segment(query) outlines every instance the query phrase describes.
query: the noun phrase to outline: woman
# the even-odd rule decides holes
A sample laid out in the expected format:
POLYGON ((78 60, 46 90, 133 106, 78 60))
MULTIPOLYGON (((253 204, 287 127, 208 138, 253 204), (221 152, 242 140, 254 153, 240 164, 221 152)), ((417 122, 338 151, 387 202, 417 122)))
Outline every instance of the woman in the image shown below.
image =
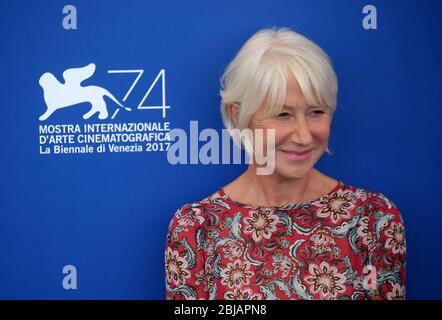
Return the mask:
MULTIPOLYGON (((274 171, 266 176, 257 174, 258 164, 255 157, 242 175, 210 196, 195 203, 183 205, 175 214, 169 226, 165 256, 167 299, 403 299, 405 295, 405 233, 401 215, 397 207, 382 194, 355 187, 321 173, 313 167, 325 151, 329 153, 327 146, 332 118, 336 106, 337 80, 328 56, 316 45, 304 37, 288 29, 262 29, 247 41, 227 68, 222 78, 221 108, 224 124, 229 129, 274 131, 274 171)), ((264 138, 265 145, 271 142, 264 138)))

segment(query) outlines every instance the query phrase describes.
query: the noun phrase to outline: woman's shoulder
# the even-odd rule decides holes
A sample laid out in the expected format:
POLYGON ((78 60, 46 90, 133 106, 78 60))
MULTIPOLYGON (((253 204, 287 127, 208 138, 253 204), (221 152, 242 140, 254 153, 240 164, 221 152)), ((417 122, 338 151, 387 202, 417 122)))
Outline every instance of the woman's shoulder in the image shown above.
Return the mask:
POLYGON ((384 193, 379 191, 375 191, 370 188, 364 187, 359 187, 351 184, 343 183, 341 189, 343 193, 350 190, 353 200, 360 206, 364 207, 366 212, 373 214, 378 214, 389 215, 392 217, 402 220, 401 213, 396 204, 397 203, 384 193))
POLYGON ((193 202, 186 203, 180 206, 176 211, 173 216, 170 225, 185 223, 193 225, 200 225, 204 223, 209 217, 209 213, 213 215, 221 212, 220 208, 224 208, 226 210, 230 209, 224 202, 219 190, 206 197, 200 200, 193 202))

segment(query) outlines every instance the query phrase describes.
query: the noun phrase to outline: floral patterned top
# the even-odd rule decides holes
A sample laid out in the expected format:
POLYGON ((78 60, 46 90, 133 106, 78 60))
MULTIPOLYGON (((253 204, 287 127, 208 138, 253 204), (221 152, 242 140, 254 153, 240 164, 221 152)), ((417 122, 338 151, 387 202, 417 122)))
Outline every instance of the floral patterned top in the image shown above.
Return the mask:
POLYGON ((221 188, 214 194, 198 202, 184 205, 175 213, 168 230, 165 257, 167 299, 346 299, 405 299, 405 275, 406 247, 404 225, 400 212, 395 205, 382 194, 354 187, 339 181, 334 189, 316 200, 298 204, 270 207, 246 205, 230 199, 221 188))

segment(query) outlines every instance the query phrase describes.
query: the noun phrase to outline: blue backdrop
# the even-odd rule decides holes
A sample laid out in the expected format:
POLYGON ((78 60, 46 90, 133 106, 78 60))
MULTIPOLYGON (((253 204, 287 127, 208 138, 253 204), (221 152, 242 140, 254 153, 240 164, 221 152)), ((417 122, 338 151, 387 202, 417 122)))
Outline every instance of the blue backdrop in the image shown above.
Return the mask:
MULTIPOLYGON (((42 140, 73 133, 51 132, 51 125, 72 124, 84 129, 84 124, 170 123, 170 127, 189 130, 189 120, 199 120, 199 128, 222 129, 219 107, 219 75, 247 38, 263 27, 286 26, 305 35, 320 45, 332 58, 339 81, 339 96, 330 141, 331 156, 325 154, 316 167, 324 173, 352 185, 383 193, 400 208, 406 223, 408 257, 407 270, 407 297, 411 299, 442 298, 442 280, 438 271, 441 264, 442 221, 439 202, 441 198, 441 111, 442 2, 438 1, 281 0, 265 1, 110 1, 5 1, 0 2, 1 68, 0 148, 1 152, 0 251, 0 298, 23 299, 163 299, 165 295, 164 266, 163 257, 167 227, 174 212, 182 204, 199 200, 230 182, 245 169, 245 165, 172 165, 168 163, 161 139, 141 144, 143 152, 105 152, 58 154, 44 154, 46 147, 53 148, 55 144, 42 140), (64 70, 86 66, 91 63, 96 65, 95 74, 83 84, 105 88, 133 111, 123 110, 106 97, 110 117, 101 121, 96 114, 89 119, 81 118, 91 107, 87 102, 55 112, 45 122, 38 119, 47 110, 39 78, 48 71, 61 81, 64 70), (364 30, 362 8, 369 3, 377 8, 377 30, 364 30), (63 267, 71 264, 76 267, 77 289, 65 290, 63 267), (63 13, 64 5, 75 5, 77 29, 64 30, 63 21, 72 11, 63 13), (158 79, 144 103, 139 104, 158 75, 158 79), (144 109, 137 106, 163 106, 163 109, 144 109)), ((95 148, 101 143, 89 143, 95 148)))

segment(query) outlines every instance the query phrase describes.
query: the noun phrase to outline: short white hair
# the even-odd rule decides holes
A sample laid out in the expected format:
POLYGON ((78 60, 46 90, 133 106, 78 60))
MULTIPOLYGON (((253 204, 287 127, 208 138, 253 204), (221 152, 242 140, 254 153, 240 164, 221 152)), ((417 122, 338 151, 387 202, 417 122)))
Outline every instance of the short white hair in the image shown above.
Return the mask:
POLYGON ((314 106, 330 107, 332 116, 336 108, 337 88, 337 79, 329 57, 320 47, 305 37, 287 28, 273 28, 271 29, 262 29, 249 38, 228 66, 221 78, 221 112, 224 125, 227 129, 238 129, 242 130, 248 127, 249 122, 254 113, 262 107, 266 107, 270 115, 275 115, 281 111, 285 101, 287 80, 290 72, 297 81, 308 104, 314 106), (228 105, 234 103, 240 105, 236 126, 229 116, 228 105))

